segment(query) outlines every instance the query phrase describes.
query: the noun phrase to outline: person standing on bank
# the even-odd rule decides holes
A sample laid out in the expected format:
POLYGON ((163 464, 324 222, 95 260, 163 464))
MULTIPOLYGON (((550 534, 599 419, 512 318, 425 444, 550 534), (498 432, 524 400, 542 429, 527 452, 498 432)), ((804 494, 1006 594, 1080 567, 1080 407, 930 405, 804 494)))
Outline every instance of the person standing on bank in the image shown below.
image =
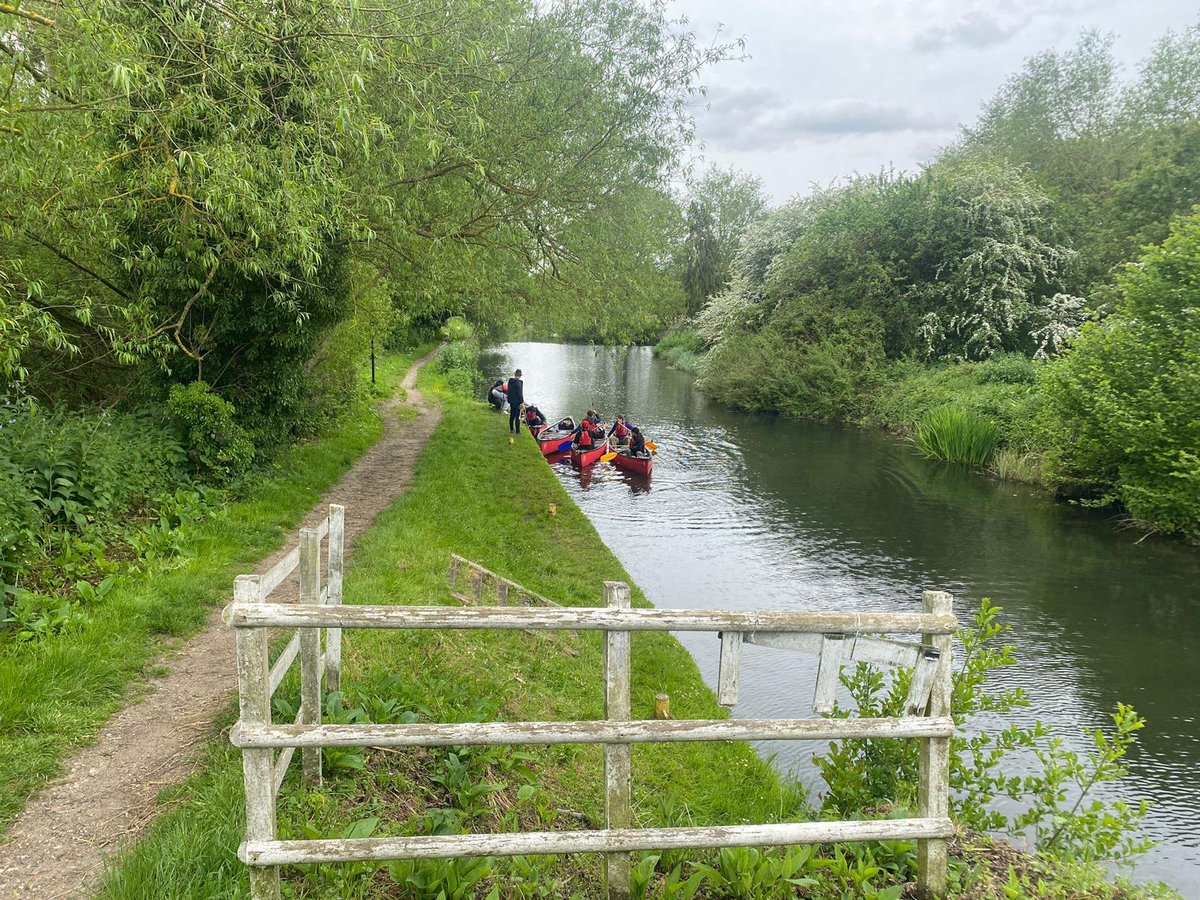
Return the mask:
POLYGON ((523 392, 522 373, 520 369, 516 369, 514 375, 508 380, 507 389, 507 397, 509 404, 510 419, 509 424, 510 432, 520 433, 520 428, 522 412, 522 407, 524 403, 523 392))

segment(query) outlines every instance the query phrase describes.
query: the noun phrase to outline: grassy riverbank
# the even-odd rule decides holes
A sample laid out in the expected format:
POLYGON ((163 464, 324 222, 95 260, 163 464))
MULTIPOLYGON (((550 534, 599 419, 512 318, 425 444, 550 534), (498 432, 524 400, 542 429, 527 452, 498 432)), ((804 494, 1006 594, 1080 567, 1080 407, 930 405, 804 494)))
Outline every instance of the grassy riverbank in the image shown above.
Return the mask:
MULTIPOLYGON (((198 523, 181 525, 169 534, 171 549, 140 572, 120 579, 67 626, 39 640, 0 645, 0 823, 7 823, 20 811, 29 795, 57 773, 62 760, 72 749, 90 742, 108 717, 130 699, 129 685, 150 673, 155 659, 179 640, 199 630, 214 606, 228 597, 232 577, 276 549, 318 499, 382 434, 382 423, 371 402, 372 393, 365 385, 356 402, 317 438, 287 450, 270 470, 258 476, 240 499, 198 523)), ((384 358, 374 395, 386 396, 398 389, 405 371, 421 351, 384 358)))
MULTIPOLYGON (((444 420, 422 455, 412 487, 358 543, 346 576, 347 602, 452 603, 444 582, 449 553, 458 552, 566 605, 597 605, 603 580, 629 578, 525 436, 511 445, 500 418, 481 405, 437 390, 445 375, 425 379, 446 405, 444 420)), ((290 838, 597 827, 602 821, 602 759, 599 747, 517 748, 326 752, 327 783, 323 792, 304 791, 293 766, 279 800, 281 836, 290 838)), ((603 714, 599 634, 548 637, 519 633, 353 632, 345 635, 345 696, 329 699, 326 721, 374 721, 595 718, 603 714)), ((233 710, 218 725, 203 772, 164 798, 168 809, 146 838, 110 870, 102 898, 224 898, 246 894, 245 870, 233 855, 243 827, 240 760, 224 736, 233 710)), ((633 758, 635 811, 640 825, 732 823, 802 818, 808 811, 801 795, 744 743, 635 746, 633 758)), ((900 897, 900 887, 885 884, 913 877, 911 845, 664 855, 640 866, 646 879, 657 883, 650 896, 663 896, 663 877, 695 878, 696 897, 900 897), (758 887, 720 886, 739 878, 758 887)), ((289 896, 310 898, 378 897, 451 898, 599 897, 596 859, 531 857, 511 860, 456 860, 419 866, 354 865, 285 870, 289 896)), ((650 717, 655 692, 668 692, 676 718, 722 716, 686 650, 667 634, 639 634, 634 636, 633 716, 650 717)), ((1047 896, 1135 896, 1104 885, 1096 870, 1071 868, 1047 896)), ((955 863, 953 877, 962 890, 987 878, 986 854, 975 852, 971 863, 955 863)), ((295 684, 278 703, 277 718, 291 716, 295 684)), ((635 587, 634 603, 646 603, 635 587)))

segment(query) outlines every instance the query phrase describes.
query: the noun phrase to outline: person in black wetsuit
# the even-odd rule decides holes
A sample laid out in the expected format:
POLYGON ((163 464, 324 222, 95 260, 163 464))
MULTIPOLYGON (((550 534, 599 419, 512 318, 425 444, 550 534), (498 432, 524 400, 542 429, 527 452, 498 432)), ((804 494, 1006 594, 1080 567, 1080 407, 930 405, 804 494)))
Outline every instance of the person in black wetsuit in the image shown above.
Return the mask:
POLYGON ((520 428, 522 413, 522 407, 524 403, 522 373, 520 369, 516 369, 514 375, 508 380, 507 389, 510 416, 509 423, 510 432, 520 433, 520 428))

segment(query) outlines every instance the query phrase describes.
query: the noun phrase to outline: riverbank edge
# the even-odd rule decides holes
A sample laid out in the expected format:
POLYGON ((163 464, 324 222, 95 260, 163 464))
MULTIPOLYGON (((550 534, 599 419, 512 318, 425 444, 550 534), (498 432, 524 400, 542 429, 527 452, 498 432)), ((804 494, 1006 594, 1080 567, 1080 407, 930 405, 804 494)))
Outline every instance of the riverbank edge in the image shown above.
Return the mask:
MULTIPOLYGON (((597 606, 602 580, 622 580, 631 585, 635 606, 650 605, 526 436, 509 443, 500 416, 444 390, 445 379, 426 368, 419 387, 443 403, 444 419, 419 459, 413 485, 363 537, 346 577, 346 602, 456 602, 446 596, 445 575, 449 552, 459 552, 566 605, 597 606)), ((470 703, 505 696, 497 711, 501 719, 599 718, 603 707, 598 675, 603 652, 598 635, 585 633, 562 641, 515 633, 465 632, 449 640, 435 632, 389 633, 356 632, 346 635, 346 691, 337 706, 368 705, 371 684, 398 674, 435 718, 471 717, 471 709, 449 709, 431 687, 470 703)), ((217 727, 203 771, 163 799, 171 806, 143 840, 116 861, 100 897, 134 900, 153 885, 166 897, 244 896, 245 870, 232 855, 242 830, 240 755, 230 747, 225 733, 235 716, 231 708, 217 727)), ((642 825, 709 824, 807 818, 803 796, 746 743, 637 746, 634 756, 635 810, 642 825)), ((413 769, 429 762, 420 752, 371 755, 369 770, 333 769, 322 792, 303 792, 292 769, 280 799, 281 837, 411 832, 415 824, 396 815, 442 800, 413 769)), ((600 748, 556 748, 536 750, 528 763, 537 772, 528 797, 512 783, 496 793, 492 809, 554 808, 571 828, 602 822, 600 748)), ((725 717, 690 655, 671 634, 637 634, 634 640, 634 718, 651 716, 656 692, 670 693, 674 718, 725 717)), ((287 874, 297 897, 368 897, 384 866, 321 866, 287 874)), ((565 878, 560 888, 581 897, 597 897, 597 858, 527 862, 542 879, 565 878)), ((1063 884, 1103 884, 1103 874, 1090 867, 1068 867, 1063 884)), ((987 842, 971 841, 974 866, 988 867, 987 842)), ((493 830, 513 823, 489 812, 473 824, 493 830)), ((530 875, 505 870, 504 882, 511 887, 530 875)), ((995 858, 1026 860, 1005 850, 995 858)), ((1100 891, 1096 896, 1141 896, 1100 891)), ((461 862, 437 864, 441 872, 461 862)))
POLYGON ((383 420, 375 404, 402 391, 401 380, 411 363, 436 345, 431 344, 378 360, 377 385, 363 385, 357 402, 316 437, 292 447, 237 500, 204 521, 178 527, 179 551, 140 573, 122 580, 103 599, 88 608, 84 623, 37 642, 9 645, 0 650, 0 839, 31 797, 62 771, 63 761, 75 750, 93 743, 105 721, 137 697, 142 685, 156 673, 160 661, 203 627, 211 610, 228 597, 232 576, 278 549, 322 495, 383 435, 383 420))
MULTIPOLYGON (((1033 487, 1052 499, 1062 499, 1071 493, 1061 486, 1050 483, 1043 474, 1043 450, 1030 446, 1021 447, 1005 445, 998 448, 990 464, 980 467, 972 467, 974 471, 1000 481, 1019 483, 1033 487)), ((702 378, 707 354, 695 332, 677 328, 652 347, 653 354, 664 361, 668 366, 692 375, 698 379, 702 378)), ((830 420, 839 424, 874 429, 889 435, 913 452, 912 441, 918 421, 902 422, 891 420, 878 413, 875 403, 864 394, 863 415, 836 417, 830 420)), ((902 376, 875 385, 875 393, 888 393, 890 389, 899 389, 909 381, 902 376)), ((953 403, 957 398, 947 393, 939 399, 939 403, 953 403)), ((761 410, 777 415, 789 415, 779 410, 761 410)), ((926 373, 933 379, 937 370, 929 367, 926 373)), ((963 363, 964 373, 971 364, 963 363)), ((724 402, 714 397, 715 402, 724 402)))

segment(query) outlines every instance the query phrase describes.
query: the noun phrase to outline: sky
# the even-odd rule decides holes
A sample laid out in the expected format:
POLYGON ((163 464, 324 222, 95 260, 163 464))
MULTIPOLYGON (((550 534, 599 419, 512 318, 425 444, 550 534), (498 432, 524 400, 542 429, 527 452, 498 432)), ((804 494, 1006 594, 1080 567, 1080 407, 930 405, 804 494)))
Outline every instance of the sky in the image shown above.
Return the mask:
POLYGON ((719 33, 729 39, 744 38, 748 59, 723 62, 707 70, 701 79, 707 91, 694 108, 701 165, 732 166, 759 176, 776 204, 851 174, 891 168, 914 170, 959 133, 1028 57, 1048 49, 1068 50, 1085 28, 1115 35, 1114 52, 1127 78, 1136 75, 1139 63, 1162 35, 1200 22, 1200 5, 1194 0, 835 0, 671 0, 670 9, 677 16, 685 16, 702 40, 719 33))

